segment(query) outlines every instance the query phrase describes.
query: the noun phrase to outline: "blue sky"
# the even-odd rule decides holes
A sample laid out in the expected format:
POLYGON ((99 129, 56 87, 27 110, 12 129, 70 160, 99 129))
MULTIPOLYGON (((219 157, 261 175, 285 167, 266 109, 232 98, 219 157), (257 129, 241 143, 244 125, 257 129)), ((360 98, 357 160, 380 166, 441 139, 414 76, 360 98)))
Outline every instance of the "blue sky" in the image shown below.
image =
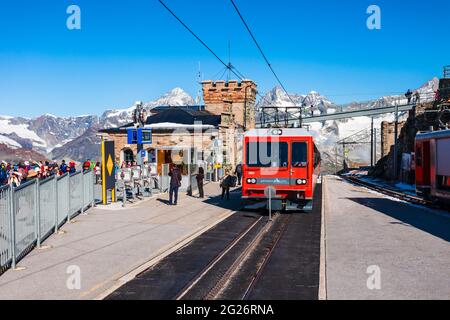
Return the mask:
MULTIPOLYGON (((100 0, 42 0, 0 1, 0 114, 34 116, 46 113, 61 115, 100 114, 107 108, 126 107, 138 100, 151 101, 177 85, 194 96, 198 88, 196 81, 199 61, 205 79, 214 77, 222 68, 221 64, 203 47, 155 0, 106 1, 100 0), (81 30, 68 30, 66 26, 67 6, 75 4, 81 8, 81 30)), ((440 76, 442 66, 450 63, 449 27, 447 17, 450 10, 450 0, 421 1, 417 0, 334 0, 300 1, 288 0, 268 1, 235 0, 276 71, 290 92, 303 93, 315 90, 340 103, 356 100, 364 100, 417 87, 435 76, 440 76), (370 31, 366 26, 366 9, 371 3, 381 7, 382 30, 370 31)), ((276 83, 228 0, 164 0, 223 60, 228 60, 228 42, 231 42, 231 62, 248 78, 255 80, 261 93, 271 89, 276 83)))

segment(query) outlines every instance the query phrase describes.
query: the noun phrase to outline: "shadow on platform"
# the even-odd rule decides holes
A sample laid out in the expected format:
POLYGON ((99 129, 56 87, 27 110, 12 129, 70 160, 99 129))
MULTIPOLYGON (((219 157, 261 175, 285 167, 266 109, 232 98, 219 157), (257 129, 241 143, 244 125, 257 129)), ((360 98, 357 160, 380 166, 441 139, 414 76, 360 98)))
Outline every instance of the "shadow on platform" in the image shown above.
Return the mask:
POLYGON ((427 212, 428 208, 422 208, 405 203, 384 198, 345 198, 377 211, 400 221, 402 222, 393 221, 391 224, 399 224, 412 226, 430 234, 440 238, 450 243, 450 218, 429 212, 427 212))

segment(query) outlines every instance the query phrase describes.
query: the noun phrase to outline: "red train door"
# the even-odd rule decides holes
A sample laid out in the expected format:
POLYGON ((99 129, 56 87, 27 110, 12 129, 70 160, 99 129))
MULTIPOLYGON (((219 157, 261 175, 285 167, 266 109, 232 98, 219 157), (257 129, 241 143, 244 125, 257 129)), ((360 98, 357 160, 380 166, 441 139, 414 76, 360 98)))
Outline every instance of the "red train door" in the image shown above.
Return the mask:
POLYGON ((424 141, 423 143, 422 152, 422 156, 423 168, 422 166, 423 174, 423 185, 428 186, 432 185, 431 184, 431 180, 430 169, 431 171, 430 162, 430 141, 424 141))
MULTIPOLYGON (((307 180, 308 178, 308 167, 310 164, 308 160, 308 156, 309 152, 308 147, 308 141, 299 139, 295 139, 291 141, 290 164, 290 182, 292 186, 300 185, 297 182, 298 179, 307 180)), ((305 182, 301 184, 306 184, 305 182)), ((309 181, 306 182, 309 183, 309 181)))

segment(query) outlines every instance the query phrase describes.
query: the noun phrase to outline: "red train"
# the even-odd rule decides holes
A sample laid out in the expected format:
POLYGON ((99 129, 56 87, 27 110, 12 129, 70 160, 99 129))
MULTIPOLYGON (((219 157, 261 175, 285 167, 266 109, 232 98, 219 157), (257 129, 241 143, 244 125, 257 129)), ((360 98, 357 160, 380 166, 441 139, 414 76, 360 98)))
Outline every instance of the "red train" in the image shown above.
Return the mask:
POLYGON ((450 202, 450 130, 442 130, 438 131, 417 134, 415 142, 415 161, 416 183, 417 193, 426 199, 433 200, 438 200, 444 202, 450 202))
POLYGON ((320 153, 315 144, 311 133, 304 129, 294 128, 279 129, 274 127, 267 129, 254 129, 247 132, 244 137, 244 153, 242 197, 250 201, 263 203, 267 201, 264 190, 269 186, 275 187, 276 195, 272 202, 272 210, 302 210, 307 211, 311 210, 314 191, 320 171, 320 164, 321 160, 320 153))

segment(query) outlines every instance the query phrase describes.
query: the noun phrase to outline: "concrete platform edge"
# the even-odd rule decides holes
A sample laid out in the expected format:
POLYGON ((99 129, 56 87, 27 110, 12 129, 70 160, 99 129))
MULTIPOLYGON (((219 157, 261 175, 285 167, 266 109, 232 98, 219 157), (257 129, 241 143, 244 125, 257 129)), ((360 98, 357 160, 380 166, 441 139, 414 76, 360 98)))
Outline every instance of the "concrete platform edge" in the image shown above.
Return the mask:
POLYGON ((320 252, 320 260, 319 283, 319 300, 327 300, 327 289, 326 285, 327 281, 326 276, 326 214, 325 210, 326 196, 326 180, 325 176, 322 176, 322 197, 321 220, 321 229, 320 252))

